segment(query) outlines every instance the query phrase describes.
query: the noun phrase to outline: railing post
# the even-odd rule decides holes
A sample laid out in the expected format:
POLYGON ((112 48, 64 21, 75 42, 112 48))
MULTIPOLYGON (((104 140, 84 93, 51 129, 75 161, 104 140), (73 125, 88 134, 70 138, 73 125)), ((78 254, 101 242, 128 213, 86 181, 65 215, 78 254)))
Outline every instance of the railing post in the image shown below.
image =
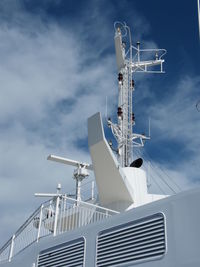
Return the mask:
POLYGON ((56 200, 56 206, 54 224, 54 228, 53 235, 56 236, 57 230, 58 217, 59 213, 59 207, 60 197, 58 196, 56 200))
POLYGON ((41 225, 42 223, 43 209, 43 205, 41 205, 40 214, 39 225, 38 227, 37 240, 38 243, 40 236, 41 225))
POLYGON ((9 263, 11 260, 13 255, 14 245, 15 235, 13 235, 12 238, 10 247, 9 256, 9 263))
POLYGON ((94 200, 94 181, 92 181, 92 186, 91 199, 94 200))

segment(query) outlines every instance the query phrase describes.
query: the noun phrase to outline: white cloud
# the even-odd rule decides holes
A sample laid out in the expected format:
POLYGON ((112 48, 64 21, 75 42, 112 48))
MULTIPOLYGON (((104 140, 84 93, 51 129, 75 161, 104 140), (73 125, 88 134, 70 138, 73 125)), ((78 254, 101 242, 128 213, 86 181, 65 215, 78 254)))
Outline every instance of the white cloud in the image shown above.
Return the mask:
POLYGON ((112 96, 113 92, 112 74, 108 73, 113 67, 113 58, 109 56, 87 65, 84 61, 91 52, 83 50, 81 37, 71 32, 67 28, 58 26, 56 23, 50 22, 46 25, 42 23, 39 17, 35 18, 19 12, 20 21, 25 22, 24 26, 19 23, 2 23, 0 29, 0 37, 2 41, 0 45, 0 86, 0 177, 1 187, 0 200, 1 218, 1 229, 5 229, 0 234, 2 243, 24 222, 23 212, 27 217, 28 212, 36 208, 40 201, 34 198, 33 194, 38 191, 46 192, 55 190, 57 182, 61 182, 66 192, 75 185, 72 179, 73 168, 68 167, 46 161, 47 154, 53 153, 84 161, 90 161, 89 156, 85 151, 78 148, 77 139, 87 137, 87 117, 99 110, 104 111, 105 95, 112 96), (69 108, 64 105, 65 100, 73 100, 73 104, 69 108), (60 109, 59 105, 63 105, 64 110, 60 109), (9 222, 9 216, 12 215, 9 222))
POLYGON ((200 116, 196 109, 196 103, 200 95, 199 96, 200 77, 188 76, 183 77, 175 84, 171 84, 171 89, 167 97, 156 104, 150 109, 152 128, 154 133, 153 137, 155 146, 157 141, 161 144, 167 141, 168 147, 160 147, 162 148, 154 147, 158 150, 163 150, 171 148, 169 158, 164 165, 165 170, 169 173, 172 178, 174 177, 178 184, 185 189, 189 187, 194 186, 199 182, 199 173, 200 169, 199 164, 200 158, 199 154, 200 144, 199 140, 200 124, 200 116), (178 144, 178 147, 173 148, 174 144, 178 144))
POLYGON ((170 92, 166 99, 162 101, 158 104, 154 106, 150 112, 153 116, 153 126, 166 134, 159 137, 164 138, 168 137, 186 142, 185 143, 186 148, 196 149, 196 145, 200 143, 197 142, 198 137, 200 128, 199 121, 199 114, 197 111, 195 106, 199 96, 199 91, 200 77, 187 76, 180 79, 179 83, 172 85, 173 89, 170 92))

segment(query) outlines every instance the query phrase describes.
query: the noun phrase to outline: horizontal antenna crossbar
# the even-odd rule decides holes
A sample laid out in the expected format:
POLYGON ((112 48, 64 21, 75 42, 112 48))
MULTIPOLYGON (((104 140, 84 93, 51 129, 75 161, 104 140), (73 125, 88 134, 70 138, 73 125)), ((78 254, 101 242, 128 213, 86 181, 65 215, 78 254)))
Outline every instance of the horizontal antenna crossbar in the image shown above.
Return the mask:
POLYGON ((68 165, 74 166, 76 167, 80 167, 80 166, 85 168, 89 170, 93 170, 93 166, 91 164, 79 162, 74 160, 68 159, 66 158, 53 155, 49 155, 47 158, 47 160, 49 160, 61 163, 68 165))

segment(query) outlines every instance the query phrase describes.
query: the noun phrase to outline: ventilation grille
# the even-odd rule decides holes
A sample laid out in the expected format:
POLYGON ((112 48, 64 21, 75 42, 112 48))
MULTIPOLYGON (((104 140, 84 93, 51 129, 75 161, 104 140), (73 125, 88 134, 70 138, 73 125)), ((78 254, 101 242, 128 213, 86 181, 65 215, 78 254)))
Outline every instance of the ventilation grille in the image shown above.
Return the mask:
POLYGON ((148 217, 104 231, 98 236, 97 243, 97 257, 96 262, 98 267, 117 266, 121 266, 125 264, 129 264, 138 261, 157 259, 163 256, 165 252, 166 248, 165 235, 165 227, 164 218, 163 214, 155 214, 154 216, 148 217))
POLYGON ((56 266, 63 267, 67 267, 65 266, 75 267, 84 266, 84 239, 82 238, 77 240, 76 240, 62 244, 58 246, 50 248, 41 252, 40 253, 38 257, 38 267, 58 267, 56 266))

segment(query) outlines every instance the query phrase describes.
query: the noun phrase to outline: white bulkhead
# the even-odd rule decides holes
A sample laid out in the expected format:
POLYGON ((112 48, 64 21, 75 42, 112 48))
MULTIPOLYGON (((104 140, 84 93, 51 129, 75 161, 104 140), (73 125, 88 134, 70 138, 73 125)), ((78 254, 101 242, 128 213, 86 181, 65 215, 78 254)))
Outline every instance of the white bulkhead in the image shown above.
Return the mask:
POLYGON ((132 189, 133 195, 134 203, 129 206, 128 210, 132 208, 140 206, 148 203, 154 201, 167 197, 167 195, 151 194, 148 193, 147 184, 147 180, 146 173, 143 169, 139 168, 131 167, 127 167, 122 169, 132 189))

